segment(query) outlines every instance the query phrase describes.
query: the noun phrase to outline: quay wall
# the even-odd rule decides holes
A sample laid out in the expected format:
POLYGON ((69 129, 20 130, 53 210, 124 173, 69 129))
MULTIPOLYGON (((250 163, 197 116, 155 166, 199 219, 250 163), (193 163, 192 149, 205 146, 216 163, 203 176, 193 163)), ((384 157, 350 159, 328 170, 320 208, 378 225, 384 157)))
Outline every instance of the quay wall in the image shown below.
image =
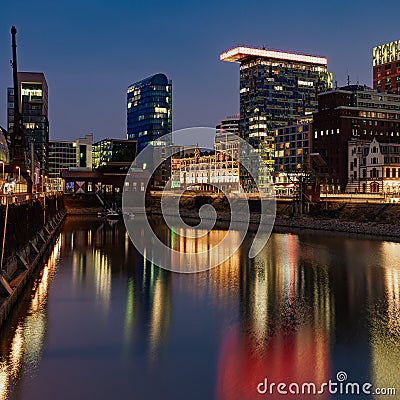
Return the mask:
MULTIPOLYGON (((274 230, 279 232, 300 229, 308 229, 338 232, 343 232, 375 236, 400 241, 400 204, 394 203, 358 203, 340 200, 327 202, 323 201, 307 205, 307 212, 299 213, 299 205, 291 201, 284 201, 276 200, 276 216, 274 226, 274 230)), ((211 204, 217 212, 217 218, 219 222, 229 221, 230 215, 228 201, 223 195, 213 194, 205 194, 197 197, 190 193, 183 195, 180 201, 180 213, 183 218, 198 220, 200 207, 204 204, 211 204)), ((147 211, 155 215, 161 215, 160 195, 152 195, 147 198, 147 211)), ((249 206, 251 214, 250 224, 257 225, 260 213, 260 202, 256 200, 249 200, 249 206)))
POLYGON ((31 278, 37 268, 41 266, 53 243, 65 217, 65 210, 62 195, 52 195, 50 196, 34 197, 23 202, 9 204, 7 213, 5 204, 0 207, 0 246, 3 253, 3 261, 0 276, 0 329, 3 324, 18 301, 27 283, 31 278), (5 231, 4 252, 2 246, 5 231), (4 228, 6 223, 6 231, 4 228))

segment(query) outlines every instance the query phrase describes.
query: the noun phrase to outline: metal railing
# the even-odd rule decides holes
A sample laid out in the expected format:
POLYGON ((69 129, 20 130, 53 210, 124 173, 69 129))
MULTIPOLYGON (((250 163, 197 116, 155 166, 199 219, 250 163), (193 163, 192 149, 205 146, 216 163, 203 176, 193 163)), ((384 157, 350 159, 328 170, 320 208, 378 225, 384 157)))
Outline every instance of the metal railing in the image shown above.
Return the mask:
POLYGON ((4 205, 9 204, 19 204, 30 200, 34 200, 42 198, 46 196, 48 197, 54 195, 61 194, 64 192, 58 191, 48 191, 44 192, 38 192, 34 194, 23 193, 9 194, 1 194, 0 197, 0 205, 4 205))

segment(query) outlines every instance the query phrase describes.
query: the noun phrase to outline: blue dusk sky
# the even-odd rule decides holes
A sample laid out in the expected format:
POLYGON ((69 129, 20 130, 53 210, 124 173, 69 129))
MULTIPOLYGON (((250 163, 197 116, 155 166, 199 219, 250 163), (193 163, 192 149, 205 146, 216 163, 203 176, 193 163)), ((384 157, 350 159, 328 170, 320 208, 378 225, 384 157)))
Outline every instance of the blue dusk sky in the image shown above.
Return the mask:
POLYGON ((219 53, 238 44, 320 55, 328 57, 328 66, 340 86, 345 84, 348 72, 352 81, 372 85, 372 46, 400 39, 399 17, 400 5, 399 1, 290 1, 216 1, 189 1, 81 0, 59 1, 52 0, 30 1, 21 0, 4 2, 0 12, 0 55, 0 124, 6 127, 6 90, 12 83, 12 74, 9 62, 11 58, 11 25, 17 26, 18 66, 20 71, 44 71, 49 87, 49 104, 50 138, 72 140, 92 131, 96 140, 105 137, 126 137, 126 89, 132 83, 158 72, 164 72, 173 82, 173 129, 195 126, 214 126, 222 118, 239 112, 239 65, 219 62, 219 53))

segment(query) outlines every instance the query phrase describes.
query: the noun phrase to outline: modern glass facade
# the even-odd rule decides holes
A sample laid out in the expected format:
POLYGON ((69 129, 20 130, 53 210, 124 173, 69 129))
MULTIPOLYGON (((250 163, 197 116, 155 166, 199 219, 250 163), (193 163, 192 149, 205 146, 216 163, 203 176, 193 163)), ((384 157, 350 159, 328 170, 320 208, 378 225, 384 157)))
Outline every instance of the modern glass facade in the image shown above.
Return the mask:
POLYGON ((125 166, 129 167, 136 157, 137 151, 137 142, 133 140, 109 139, 107 138, 93 144, 92 158, 93 168, 97 168, 109 166, 125 166))
POLYGON ((138 144, 138 151, 140 151, 149 144, 157 146, 167 145, 171 144, 171 140, 160 142, 159 137, 172 133, 172 83, 165 75, 160 73, 133 84, 127 90, 127 138, 137 140, 138 144))
MULTIPOLYGON (((34 143, 34 150, 42 171, 47 173, 48 169, 48 151, 49 133, 48 110, 48 88, 44 73, 22 72, 18 72, 18 77, 21 99, 20 103, 22 120, 22 124, 27 142, 28 150, 30 143, 34 143)), ((14 92, 13 88, 8 88, 8 131, 12 133, 14 123, 13 119, 14 115, 13 103, 14 99, 14 92)))
POLYGON ((301 170, 306 162, 309 152, 312 126, 311 128, 311 122, 278 128, 275 132, 275 172, 292 172, 301 170))
POLYGON ((221 54, 220 59, 224 61, 240 63, 240 135, 259 152, 271 172, 274 170, 274 139, 275 129, 283 126, 295 124, 300 119, 311 115, 317 108, 317 95, 332 87, 332 75, 327 70, 327 59, 319 57, 268 50, 242 47, 238 47, 221 54))

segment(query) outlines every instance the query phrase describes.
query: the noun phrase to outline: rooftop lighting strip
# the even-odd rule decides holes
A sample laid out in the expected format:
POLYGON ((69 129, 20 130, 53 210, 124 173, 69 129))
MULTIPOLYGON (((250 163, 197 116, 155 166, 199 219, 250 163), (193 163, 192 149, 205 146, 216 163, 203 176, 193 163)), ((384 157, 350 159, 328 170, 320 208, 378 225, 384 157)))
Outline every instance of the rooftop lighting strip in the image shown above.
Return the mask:
POLYGON ((237 47, 220 54, 220 61, 236 61, 247 56, 253 56, 286 60, 308 63, 323 65, 327 65, 327 58, 292 53, 282 52, 271 50, 267 50, 254 48, 242 47, 237 47))

